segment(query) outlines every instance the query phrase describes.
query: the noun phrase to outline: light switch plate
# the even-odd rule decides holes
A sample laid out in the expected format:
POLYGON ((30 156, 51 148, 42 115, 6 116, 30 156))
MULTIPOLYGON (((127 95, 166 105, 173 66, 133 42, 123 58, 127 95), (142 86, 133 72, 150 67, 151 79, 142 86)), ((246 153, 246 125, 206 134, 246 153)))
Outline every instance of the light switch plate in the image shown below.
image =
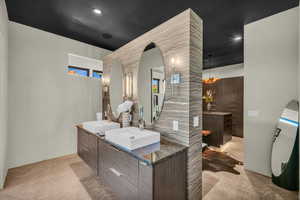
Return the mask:
POLYGON ((199 125, 199 116, 195 116, 194 118, 193 116, 193 127, 198 127, 199 125))
POLYGON ((178 131, 179 129, 179 122, 175 120, 173 122, 173 129, 174 131, 178 131))

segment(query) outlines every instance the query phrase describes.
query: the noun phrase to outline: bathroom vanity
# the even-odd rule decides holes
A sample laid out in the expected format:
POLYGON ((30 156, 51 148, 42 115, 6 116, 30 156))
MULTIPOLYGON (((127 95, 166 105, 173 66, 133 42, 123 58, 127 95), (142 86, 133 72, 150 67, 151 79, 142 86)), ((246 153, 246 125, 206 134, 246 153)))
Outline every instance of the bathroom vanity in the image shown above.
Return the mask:
POLYGON ((82 128, 82 126, 77 126, 78 133, 78 154, 96 174, 106 185, 110 187, 116 197, 123 200, 151 200, 166 199, 179 200, 186 199, 186 185, 187 147, 164 140, 159 143, 131 151, 114 144, 108 141, 104 138, 90 132, 82 128))
POLYGON ((125 101, 134 101, 133 109, 128 110, 130 125, 141 128, 151 127, 169 141, 175 141, 180 144, 171 143, 165 140, 147 146, 144 144, 140 149, 131 151, 127 149, 135 149, 135 144, 140 145, 145 142, 149 143, 142 135, 133 135, 138 132, 126 130, 122 133, 122 137, 127 137, 123 140, 115 134, 109 137, 107 131, 104 138, 98 136, 97 174, 112 190, 120 200, 134 200, 153 199, 170 200, 201 199, 201 137, 194 135, 202 130, 201 123, 189 123, 191 118, 198 119, 202 114, 201 109, 201 72, 202 60, 197 58, 192 62, 188 62, 192 55, 201 55, 202 50, 201 41, 201 31, 202 23, 199 17, 191 11, 187 11, 177 18, 181 22, 179 26, 171 21, 164 24, 146 34, 144 39, 139 38, 105 57, 103 61, 103 87, 102 91, 104 119, 121 122, 118 106, 125 101), (143 141, 138 140, 139 137, 143 137, 143 141), (127 138, 132 132, 132 138, 127 138), (186 147, 178 144, 188 145, 186 147))

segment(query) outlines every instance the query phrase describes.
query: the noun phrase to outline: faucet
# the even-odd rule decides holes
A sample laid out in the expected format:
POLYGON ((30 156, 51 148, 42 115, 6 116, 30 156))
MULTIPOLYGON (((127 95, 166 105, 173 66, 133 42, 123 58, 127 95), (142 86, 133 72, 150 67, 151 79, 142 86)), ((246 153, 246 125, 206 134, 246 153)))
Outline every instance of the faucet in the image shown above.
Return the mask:
POLYGON ((140 130, 144 130, 145 128, 145 120, 141 118, 139 120, 139 126, 140 130))
POLYGON ((144 113, 142 105, 139 109, 139 119, 138 123, 139 121, 139 126, 140 130, 143 130, 145 128, 145 124, 144 115, 143 117, 144 113))

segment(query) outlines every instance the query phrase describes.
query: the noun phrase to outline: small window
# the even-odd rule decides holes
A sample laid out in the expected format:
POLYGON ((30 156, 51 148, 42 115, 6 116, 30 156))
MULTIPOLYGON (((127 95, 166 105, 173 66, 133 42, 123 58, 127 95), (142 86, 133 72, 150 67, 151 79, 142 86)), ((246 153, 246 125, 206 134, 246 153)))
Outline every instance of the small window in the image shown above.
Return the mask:
POLYGON ((79 68, 80 67, 69 66, 68 69, 68 74, 72 75, 76 75, 80 76, 89 77, 89 69, 79 68))
POLYGON ((100 71, 93 70, 93 74, 92 74, 94 78, 101 79, 103 75, 103 73, 104 72, 100 71))

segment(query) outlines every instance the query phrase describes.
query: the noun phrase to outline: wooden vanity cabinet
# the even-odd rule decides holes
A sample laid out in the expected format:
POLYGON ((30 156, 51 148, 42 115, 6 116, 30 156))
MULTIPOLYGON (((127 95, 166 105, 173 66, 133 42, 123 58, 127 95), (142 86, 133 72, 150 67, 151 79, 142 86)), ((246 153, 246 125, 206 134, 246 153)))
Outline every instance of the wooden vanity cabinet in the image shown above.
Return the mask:
POLYGON ((154 165, 148 165, 144 162, 137 159, 125 152, 119 150, 103 141, 99 140, 99 144, 98 173, 106 185, 109 186, 118 199, 127 200, 166 200, 164 199, 181 200, 186 199, 186 154, 185 150, 154 165))
POLYGON ((89 132, 79 127, 78 128, 78 154, 82 159, 100 178, 109 187, 118 200, 165 200, 169 199, 176 200, 183 200, 187 198, 186 187, 186 163, 187 155, 186 148, 175 153, 170 153, 168 148, 160 148, 161 153, 149 154, 147 155, 150 163, 146 163, 145 160, 136 158, 133 154, 121 150, 108 143, 104 140, 89 132), (169 154, 167 157, 160 157, 161 155, 169 154))
POLYGON ((81 158, 81 159, 85 161, 88 166, 97 174, 98 170, 98 144, 99 140, 98 137, 92 134, 87 132, 82 129, 78 128, 78 139, 77 150, 78 154, 81 158))

